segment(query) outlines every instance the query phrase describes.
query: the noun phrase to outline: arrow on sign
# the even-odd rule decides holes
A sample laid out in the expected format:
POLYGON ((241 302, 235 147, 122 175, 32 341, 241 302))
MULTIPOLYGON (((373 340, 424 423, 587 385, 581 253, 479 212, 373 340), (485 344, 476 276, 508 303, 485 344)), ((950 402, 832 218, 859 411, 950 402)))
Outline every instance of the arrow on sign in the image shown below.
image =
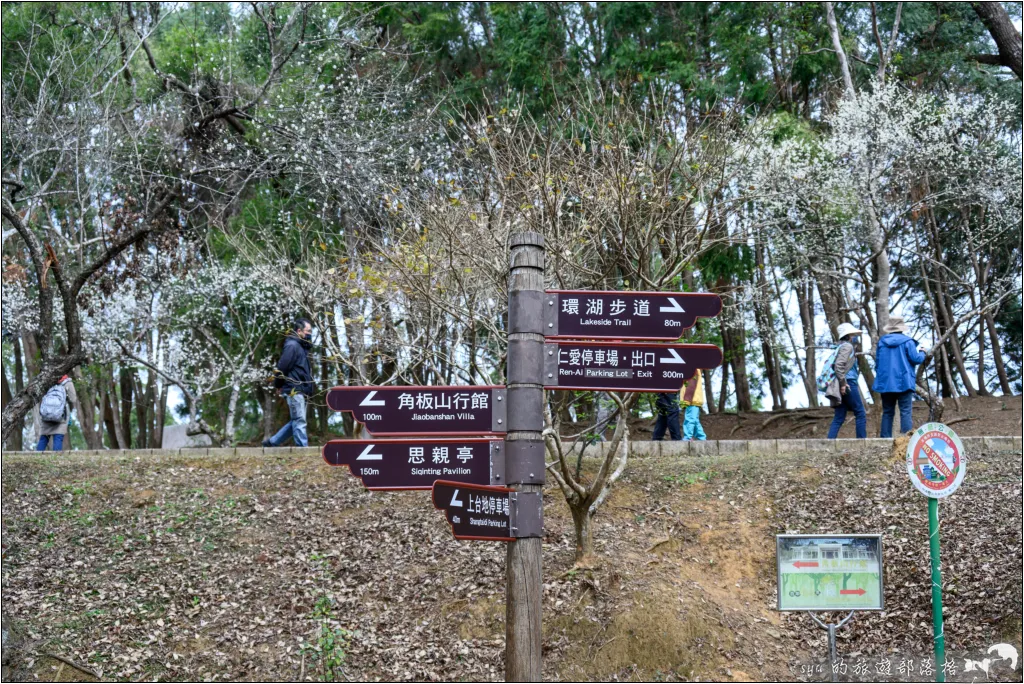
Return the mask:
POLYGON ((675 298, 670 297, 666 300, 671 303, 671 306, 664 306, 660 307, 659 312, 675 313, 684 313, 685 311, 683 307, 677 302, 675 298))
POLYGON ((459 507, 463 507, 463 502, 457 499, 458 494, 459 490, 455 489, 453 493, 451 501, 449 505, 459 507))
POLYGON ((359 404, 361 406, 385 406, 385 400, 374 400, 373 397, 377 395, 377 391, 370 391, 367 395, 359 404))
POLYGON ((820 563, 816 562, 810 562, 796 561, 792 564, 795 568, 814 567, 818 567, 820 563))
POLYGON ((365 449, 355 460, 383 460, 383 454, 376 454, 370 453, 373 451, 375 444, 369 444, 365 449))
POLYGON ((685 361, 680 357, 678 353, 675 349, 669 348, 667 350, 670 355, 669 357, 663 357, 659 359, 661 363, 672 364, 685 364, 685 361))
POLYGON ((862 588, 853 590, 845 589, 840 590, 839 594, 848 595, 863 595, 867 592, 862 588))

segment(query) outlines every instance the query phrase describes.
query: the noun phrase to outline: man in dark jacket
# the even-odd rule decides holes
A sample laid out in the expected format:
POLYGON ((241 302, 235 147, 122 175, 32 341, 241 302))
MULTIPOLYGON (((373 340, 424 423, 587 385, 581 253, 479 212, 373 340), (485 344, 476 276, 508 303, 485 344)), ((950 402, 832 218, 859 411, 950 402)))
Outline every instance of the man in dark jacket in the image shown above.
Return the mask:
POLYGON ((290 420, 271 438, 262 442, 264 447, 280 446, 291 435, 295 446, 306 447, 308 443, 306 428, 306 408, 307 398, 313 394, 313 383, 308 358, 308 350, 310 349, 311 323, 308 319, 300 318, 294 325, 293 333, 286 338, 282 354, 275 371, 275 386, 287 400, 290 420))
POLYGON ((891 438, 896 406, 900 407, 900 428, 902 434, 913 430, 912 419, 912 408, 913 394, 916 387, 916 372, 915 367, 924 361, 925 357, 918 344, 914 339, 906 335, 907 327, 902 318, 892 316, 882 331, 884 335, 879 339, 875 356, 876 361, 875 380, 872 389, 880 394, 883 408, 881 421, 880 438, 891 438))

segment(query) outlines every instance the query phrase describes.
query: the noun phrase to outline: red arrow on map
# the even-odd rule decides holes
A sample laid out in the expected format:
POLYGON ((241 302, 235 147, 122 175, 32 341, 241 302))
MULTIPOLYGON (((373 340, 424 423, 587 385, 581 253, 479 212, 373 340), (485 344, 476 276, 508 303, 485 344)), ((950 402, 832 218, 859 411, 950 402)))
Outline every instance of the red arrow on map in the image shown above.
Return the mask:
POLYGON ((792 565, 796 568, 811 567, 818 567, 820 563, 816 562, 811 562, 795 561, 792 565))
POLYGON ((858 595, 862 596, 866 593, 865 589, 861 588, 852 590, 848 589, 843 589, 838 593, 845 595, 858 595))

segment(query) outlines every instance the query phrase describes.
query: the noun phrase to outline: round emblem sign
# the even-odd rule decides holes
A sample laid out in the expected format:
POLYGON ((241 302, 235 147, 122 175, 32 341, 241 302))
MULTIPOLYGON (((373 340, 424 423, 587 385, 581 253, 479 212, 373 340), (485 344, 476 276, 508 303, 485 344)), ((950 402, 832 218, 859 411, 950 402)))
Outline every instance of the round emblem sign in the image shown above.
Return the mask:
POLYGON ((927 423, 916 430, 908 443, 906 461, 909 477, 916 489, 926 496, 933 498, 944 498, 956 491, 963 480, 966 470, 966 457, 961 440, 951 429, 940 423, 927 423))

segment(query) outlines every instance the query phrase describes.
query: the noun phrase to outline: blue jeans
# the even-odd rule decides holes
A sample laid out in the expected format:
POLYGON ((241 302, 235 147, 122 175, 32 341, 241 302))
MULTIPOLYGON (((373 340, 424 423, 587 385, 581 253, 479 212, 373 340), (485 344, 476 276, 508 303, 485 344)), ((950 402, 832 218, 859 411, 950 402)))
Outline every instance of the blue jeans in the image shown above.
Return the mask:
POLYGON ((306 396, 302 393, 297 391, 286 396, 290 419, 268 442, 273 446, 278 446, 291 436, 295 446, 304 447, 308 446, 306 414, 306 396))
POLYGON ((683 440, 688 441, 692 440, 705 441, 706 437, 700 422, 701 412, 701 407, 697 406, 687 406, 684 411, 683 434, 683 440))
POLYGON ((866 412, 860 394, 858 385, 850 381, 847 393, 843 395, 841 403, 835 407, 835 415, 828 434, 828 439, 835 439, 845 421, 848 411, 853 411, 855 418, 856 436, 859 440, 866 438, 866 412))
POLYGON ((676 393, 661 393, 656 401, 658 416, 653 430, 652 441, 661 441, 664 437, 667 428, 673 440, 677 441, 681 440, 678 402, 676 393))
MULTIPOLYGON (((60 434, 53 434, 53 451, 62 451, 63 445, 64 435, 60 434)), ((36 451, 45 451, 47 447, 49 438, 51 436, 45 435, 40 435, 36 451)))
POLYGON ((913 429, 912 413, 913 389, 903 392, 880 393, 882 404, 882 412, 880 438, 891 438, 896 407, 899 406, 900 414, 900 434, 906 433, 913 429))

